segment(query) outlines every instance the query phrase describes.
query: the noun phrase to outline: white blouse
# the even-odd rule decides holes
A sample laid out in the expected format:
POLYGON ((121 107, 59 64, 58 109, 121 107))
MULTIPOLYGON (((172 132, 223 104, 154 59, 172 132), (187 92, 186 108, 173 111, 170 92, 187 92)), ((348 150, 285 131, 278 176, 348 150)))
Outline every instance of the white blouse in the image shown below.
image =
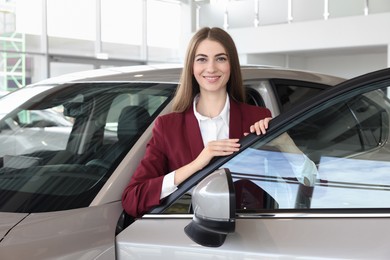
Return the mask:
MULTIPOLYGON (((193 105, 193 110, 196 118, 199 124, 201 134, 204 145, 205 146, 211 141, 229 138, 229 129, 230 107, 229 96, 227 95, 226 101, 224 107, 219 115, 213 118, 201 115, 196 109, 196 105, 199 99, 199 94, 194 98, 193 105)), ((174 183, 174 177, 175 171, 174 171, 164 176, 160 198, 161 199, 166 197, 175 191, 177 187, 174 183)))

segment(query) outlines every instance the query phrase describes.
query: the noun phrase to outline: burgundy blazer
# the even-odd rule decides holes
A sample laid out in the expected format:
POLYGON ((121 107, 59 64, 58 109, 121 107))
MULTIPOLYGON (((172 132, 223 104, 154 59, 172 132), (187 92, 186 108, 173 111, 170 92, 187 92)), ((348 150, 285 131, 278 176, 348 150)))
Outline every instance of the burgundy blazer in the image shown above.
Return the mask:
MULTIPOLYGON (((158 117, 155 122, 152 138, 147 145, 144 157, 137 168, 122 196, 122 206, 128 214, 135 217, 139 217, 155 206, 159 205, 163 179, 165 175, 193 161, 200 153, 204 147, 198 122, 194 114, 193 107, 191 106, 187 111, 180 113, 172 113, 158 117)), ((242 138, 245 132, 249 132, 250 126, 256 122, 267 117, 271 117, 271 113, 268 109, 237 102, 230 99, 230 115, 229 138, 242 138)))

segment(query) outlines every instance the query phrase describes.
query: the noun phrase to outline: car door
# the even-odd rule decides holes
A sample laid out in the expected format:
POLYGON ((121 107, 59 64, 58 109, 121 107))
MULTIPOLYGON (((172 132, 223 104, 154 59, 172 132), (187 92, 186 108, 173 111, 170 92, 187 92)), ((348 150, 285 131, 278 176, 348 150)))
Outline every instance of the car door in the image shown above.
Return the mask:
POLYGON ((233 259, 389 259, 390 251, 387 242, 390 238, 390 151, 388 142, 390 133, 390 68, 359 77, 333 88, 273 119, 266 135, 261 136, 249 135, 242 140, 242 150, 235 155, 217 160, 188 180, 158 207, 134 222, 116 237, 117 257, 123 259, 233 259), (209 177, 222 174, 227 183, 231 183, 228 195, 223 194, 215 187, 226 187, 230 185, 215 185, 209 177))

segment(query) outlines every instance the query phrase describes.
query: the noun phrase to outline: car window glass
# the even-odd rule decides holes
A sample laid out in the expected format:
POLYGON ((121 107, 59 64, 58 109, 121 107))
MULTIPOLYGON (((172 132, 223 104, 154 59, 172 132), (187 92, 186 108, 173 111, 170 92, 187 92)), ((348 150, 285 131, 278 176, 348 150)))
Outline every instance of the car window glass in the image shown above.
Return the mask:
POLYGON ((246 103, 257 106, 260 106, 265 107, 265 103, 260 93, 253 88, 249 86, 246 85, 246 103))
POLYGON ((274 86, 275 92, 278 97, 279 103, 280 101, 281 112, 287 111, 293 107, 320 93, 326 86, 320 85, 316 85, 303 82, 291 82, 280 80, 274 80, 272 82, 274 86))
POLYGON ((342 99, 337 103, 323 107, 304 119, 293 122, 286 131, 266 144, 259 141, 236 156, 222 167, 229 168, 234 178, 236 194, 236 208, 240 211, 253 211, 267 209, 295 209, 299 208, 324 209, 390 208, 390 153, 386 143, 389 135, 389 125, 390 105, 386 89, 381 88, 346 99, 342 99))
POLYGON ((24 103, 19 104, 13 111, 3 116, 0 120, 0 195, 0 212, 43 212, 63 210, 88 206, 117 165, 159 113, 169 102, 176 87, 174 84, 136 83, 80 83, 72 85, 62 85, 43 92, 24 103))

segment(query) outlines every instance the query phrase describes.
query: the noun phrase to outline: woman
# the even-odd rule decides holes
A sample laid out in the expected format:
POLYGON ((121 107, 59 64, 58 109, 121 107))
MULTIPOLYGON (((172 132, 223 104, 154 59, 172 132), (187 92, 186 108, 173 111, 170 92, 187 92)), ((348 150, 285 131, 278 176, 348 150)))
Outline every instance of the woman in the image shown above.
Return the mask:
POLYGON ((179 185, 193 174, 206 166, 214 156, 226 156, 238 151, 240 147, 239 138, 249 133, 264 134, 272 115, 268 109, 245 104, 245 90, 243 86, 238 54, 234 42, 228 33, 218 28, 203 28, 193 36, 188 47, 184 66, 179 86, 173 101, 173 113, 161 116, 156 119, 152 137, 147 146, 145 155, 124 192, 122 198, 122 204, 126 212, 134 217, 138 217, 159 204, 161 200, 176 190, 179 185))

